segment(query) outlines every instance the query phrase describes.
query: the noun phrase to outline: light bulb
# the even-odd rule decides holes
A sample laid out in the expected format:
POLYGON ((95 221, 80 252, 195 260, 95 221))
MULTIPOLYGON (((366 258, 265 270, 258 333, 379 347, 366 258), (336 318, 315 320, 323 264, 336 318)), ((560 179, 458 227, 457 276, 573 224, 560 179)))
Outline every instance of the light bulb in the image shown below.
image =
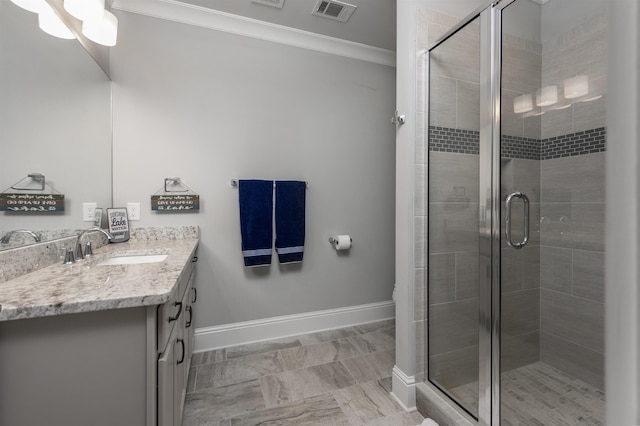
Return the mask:
POLYGON ((531 111, 533 108, 533 99, 532 95, 528 94, 524 94, 514 98, 513 103, 514 113, 525 113, 531 111))
POLYGON ((66 25, 51 8, 48 12, 38 13, 38 19, 39 27, 45 32, 50 35, 60 38, 65 39, 75 39, 75 36, 69 29, 66 25))
POLYGON ((558 99, 557 86, 553 85, 551 86, 547 86, 537 90, 536 93, 536 106, 548 106, 556 103, 558 99))
POLYGON ((82 33, 88 38, 96 43, 106 46, 115 46, 117 39, 117 32, 118 22, 117 17, 105 9, 102 19, 84 21, 82 27, 82 33))
POLYGON ((10 0, 15 4, 20 7, 28 11, 36 13, 40 13, 47 12, 51 9, 48 3, 44 0, 10 0))
POLYGON ((589 85, 588 76, 584 75, 580 75, 564 80, 564 97, 568 99, 572 99, 586 95, 589 91, 589 85))
POLYGON ((102 18, 102 14, 105 8, 105 0, 64 0, 64 9, 70 14, 76 18, 83 21, 100 19, 102 18))

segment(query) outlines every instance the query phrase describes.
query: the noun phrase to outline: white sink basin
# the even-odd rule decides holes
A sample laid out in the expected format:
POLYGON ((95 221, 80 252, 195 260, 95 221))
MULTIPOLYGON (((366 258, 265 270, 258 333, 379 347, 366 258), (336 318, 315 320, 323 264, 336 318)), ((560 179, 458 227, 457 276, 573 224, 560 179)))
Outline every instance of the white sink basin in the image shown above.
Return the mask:
POLYGON ((134 255, 118 256, 109 258, 99 263, 98 262, 98 266, 103 265, 130 265, 134 264, 155 263, 161 262, 165 260, 168 255, 164 254, 155 254, 153 255, 134 255))

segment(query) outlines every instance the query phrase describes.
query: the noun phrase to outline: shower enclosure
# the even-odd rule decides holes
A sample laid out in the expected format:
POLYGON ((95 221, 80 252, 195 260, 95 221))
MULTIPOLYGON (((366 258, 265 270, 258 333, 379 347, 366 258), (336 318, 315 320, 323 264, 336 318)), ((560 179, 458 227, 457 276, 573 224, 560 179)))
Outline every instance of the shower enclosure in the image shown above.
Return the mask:
POLYGON ((425 54, 427 114, 427 193, 428 207, 425 330, 425 379, 482 425, 527 425, 604 424, 604 163, 606 152, 605 98, 606 64, 606 2, 602 0, 560 1, 502 0, 435 36, 444 18, 442 13, 433 13, 423 29, 433 41, 425 54))

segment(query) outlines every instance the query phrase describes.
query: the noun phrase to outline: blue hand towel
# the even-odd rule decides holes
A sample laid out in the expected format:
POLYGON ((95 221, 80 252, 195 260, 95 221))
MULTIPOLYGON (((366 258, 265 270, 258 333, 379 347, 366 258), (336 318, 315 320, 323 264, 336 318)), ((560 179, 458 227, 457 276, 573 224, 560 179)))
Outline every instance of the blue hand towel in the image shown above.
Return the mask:
POLYGON ((306 183, 298 181, 276 181, 276 200, 275 215, 276 237, 276 249, 280 263, 286 263, 301 262, 303 259, 303 255, 305 235, 305 207, 306 183))
POLYGON ((271 261, 273 238, 272 226, 273 214, 273 181, 253 180, 239 180, 239 199, 242 248, 245 266, 254 266, 269 265, 271 261))

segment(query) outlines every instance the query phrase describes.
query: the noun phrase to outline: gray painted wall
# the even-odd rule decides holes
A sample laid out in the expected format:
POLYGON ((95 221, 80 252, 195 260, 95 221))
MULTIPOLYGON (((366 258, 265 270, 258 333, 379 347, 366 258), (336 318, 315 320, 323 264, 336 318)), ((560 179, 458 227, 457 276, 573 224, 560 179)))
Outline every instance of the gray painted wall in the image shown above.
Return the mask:
POLYGON ((97 202, 100 207, 109 207, 111 203, 111 148, 110 81, 93 60, 76 40, 63 40, 50 36, 39 29, 37 15, 22 9, 7 1, 0 1, 0 192, 33 172, 44 173, 47 183, 65 195, 65 211, 61 214, 16 214, 0 213, 0 231, 24 228, 38 230, 88 227, 92 224, 82 221, 81 202, 97 202))
POLYGON ((132 226, 198 225, 202 233, 196 282, 200 307, 195 317, 196 328, 390 300, 394 282, 394 195, 395 151, 394 128, 389 121, 394 109, 395 69, 387 67, 118 11, 120 23, 119 44, 111 51, 114 121, 114 205, 123 207, 128 202, 142 202, 142 220, 132 226), (301 265, 279 266, 275 258, 270 268, 245 269, 241 254, 237 189, 228 184, 231 178, 296 179, 308 181, 305 259, 301 265), (200 212, 185 214, 151 213, 149 197, 163 186, 164 177, 180 176, 201 198, 200 212), (337 254, 328 243, 328 236, 349 232, 355 241, 350 252, 337 254))
POLYGON ((640 153, 637 142, 640 138, 640 128, 637 118, 640 113, 640 29, 637 24, 640 20, 640 4, 633 0, 615 0, 609 2, 608 83, 607 117, 609 137, 609 148, 606 161, 606 244, 607 250, 605 272, 607 285, 605 289, 606 333, 606 361, 607 425, 640 424, 640 285, 640 198, 640 177, 639 173, 640 153))

